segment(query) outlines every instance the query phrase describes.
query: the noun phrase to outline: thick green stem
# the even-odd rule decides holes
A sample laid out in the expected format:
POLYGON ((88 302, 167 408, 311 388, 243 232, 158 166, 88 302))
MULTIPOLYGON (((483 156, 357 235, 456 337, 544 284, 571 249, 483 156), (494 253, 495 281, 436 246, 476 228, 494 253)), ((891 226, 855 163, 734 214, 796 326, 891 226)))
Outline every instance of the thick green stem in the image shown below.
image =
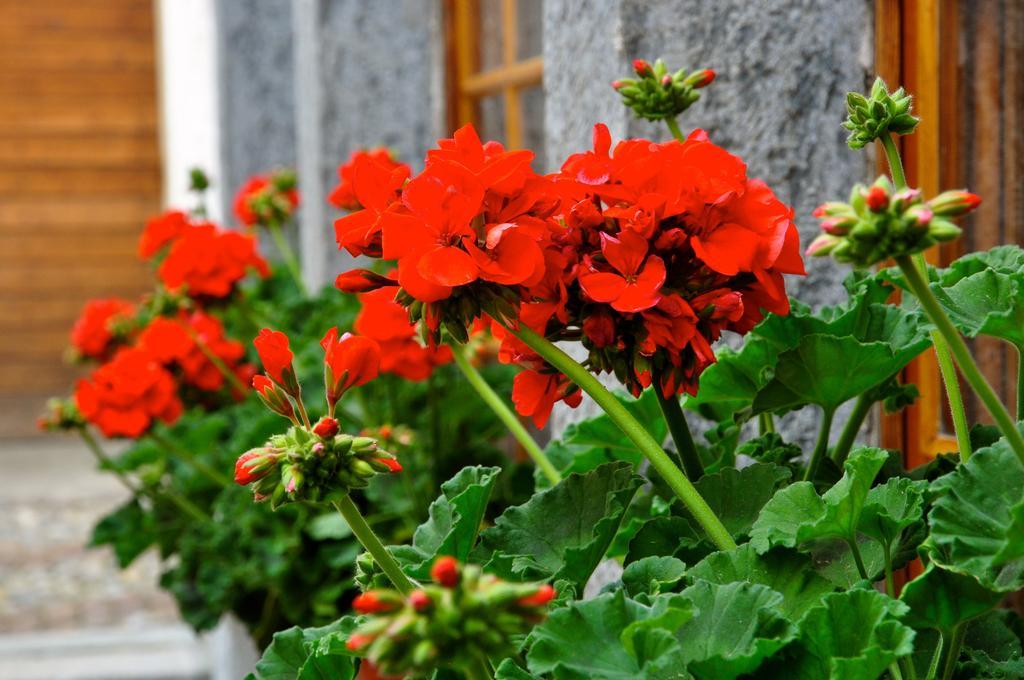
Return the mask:
POLYGON ((675 118, 664 118, 665 122, 670 131, 675 139, 679 141, 684 141, 685 138, 675 118))
POLYGON ((300 266, 293 250, 281 230, 280 226, 275 222, 271 222, 267 227, 287 268, 300 291, 304 296, 308 296, 308 292, 303 280, 300 266))
MULTIPOLYGON (((930 332, 937 361, 950 405, 952 418, 960 456, 962 461, 967 461, 972 453, 969 436, 969 432, 963 400, 949 346, 938 330, 930 332)), ((880 138, 885 152, 895 188, 901 190, 907 188, 907 184, 900 154, 891 134, 886 131, 880 138)), ((921 274, 926 275, 927 263, 922 253, 918 253, 911 258, 921 274)))
MULTIPOLYGON (((1014 451, 1020 460, 1024 463, 1024 440, 1007 410, 980 371, 963 339, 932 293, 921 273, 908 256, 903 256, 896 259, 912 292, 918 299, 923 309, 946 341, 961 373, 981 400, 1014 451)), ((966 452, 961 451, 962 458, 966 452)))
MULTIPOLYGON (((963 398, 954 363, 949 346, 938 330, 932 330, 930 334, 936 357, 937 362, 949 402, 955 437, 957 441, 961 461, 967 461, 972 453, 972 447, 970 441, 969 430, 963 398)), ((911 257, 914 264, 923 277, 927 276, 928 266, 923 254, 919 253, 911 257)))
POLYGON ((595 400, 608 416, 637 447, 686 507, 708 535, 709 539, 721 550, 735 549, 736 544, 718 517, 683 473, 671 460, 662 448, 614 395, 603 386, 589 371, 556 346, 524 325, 508 329, 550 364, 563 373, 595 400))
POLYGON ((542 472, 552 485, 558 484, 562 479, 561 474, 525 428, 517 416, 487 382, 479 372, 466 358, 463 347, 452 345, 452 351, 455 362, 469 383, 497 416, 542 472))
POLYGON ((834 409, 822 409, 822 418, 817 439, 816 444, 804 475, 804 481, 813 481, 816 476, 822 460, 827 453, 832 421, 834 414, 834 409))
POLYGON ((880 140, 884 148, 889 166, 894 186, 898 190, 906 188, 907 184, 902 163, 899 152, 893 139, 889 132, 886 132, 881 135, 880 140))
POLYGON ((862 579, 869 580, 870 578, 867 572, 859 547, 855 538, 846 540, 851 550, 858 572, 862 579))
POLYGON ((885 582, 886 594, 895 599, 897 597, 896 592, 893 574, 891 554, 891 545, 887 542, 883 542, 883 552, 885 576, 885 582))
POLYGON ((952 680, 961 649, 967 630, 968 623, 964 622, 959 624, 954 628, 945 657, 942 668, 942 680, 952 680))
POLYGON ((759 414, 758 424, 759 422, 759 434, 763 436, 763 435, 776 432, 775 424, 773 415, 769 412, 759 414))
POLYGON ((903 676, 897 663, 894 662, 890 664, 889 669, 890 678, 893 680, 903 680, 903 676))
POLYGON ((683 469, 692 482, 703 476, 704 470, 696 446, 677 397, 666 398, 661 393, 659 387, 660 381, 656 380, 653 388, 672 437, 677 452, 683 469))
POLYGON ((232 482, 228 477, 199 459, 192 453, 165 437, 154 432, 150 432, 151 439, 172 455, 186 462, 213 482, 221 486, 229 486, 232 482))
POLYGON ((390 580, 396 589, 404 595, 409 595, 417 586, 402 570, 372 529, 367 523, 349 495, 345 495, 340 501, 334 502, 335 507, 345 520, 358 540, 371 555, 376 563, 390 580))
MULTIPOLYGON (((118 469, 114 463, 102 449, 99 444, 88 430, 84 427, 79 429, 80 436, 102 466, 114 472, 124 486, 135 496, 145 495, 154 498, 156 493, 146 488, 136 486, 124 472, 118 469)), ((164 490, 159 494, 166 498, 184 512, 200 522, 210 521, 211 517, 188 499, 170 491, 164 490)))
POLYGON ((875 401, 862 393, 857 399, 847 421, 842 430, 839 438, 831 453, 831 458, 841 467, 848 456, 858 434, 875 401))

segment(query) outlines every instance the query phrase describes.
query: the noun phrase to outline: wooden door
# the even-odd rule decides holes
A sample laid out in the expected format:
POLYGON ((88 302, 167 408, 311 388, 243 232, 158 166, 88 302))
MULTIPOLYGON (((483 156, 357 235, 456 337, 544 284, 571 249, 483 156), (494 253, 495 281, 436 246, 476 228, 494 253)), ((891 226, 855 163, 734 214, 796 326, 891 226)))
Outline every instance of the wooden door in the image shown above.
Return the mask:
POLYGON ((159 208, 161 188, 159 157, 153 1, 149 0, 0 0, 0 437, 32 434, 35 418, 49 395, 66 395, 78 371, 62 362, 69 330, 83 303, 92 296, 136 296, 147 284, 147 270, 135 257, 136 242, 145 218, 159 208))

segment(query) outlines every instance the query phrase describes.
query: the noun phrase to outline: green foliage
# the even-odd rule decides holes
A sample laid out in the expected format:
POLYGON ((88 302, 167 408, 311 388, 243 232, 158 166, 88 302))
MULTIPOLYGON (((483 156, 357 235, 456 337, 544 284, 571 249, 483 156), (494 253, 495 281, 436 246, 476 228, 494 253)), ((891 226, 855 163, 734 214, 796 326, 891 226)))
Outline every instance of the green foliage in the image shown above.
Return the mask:
POLYGON ((350 680, 356 676, 356 659, 344 651, 344 645, 337 644, 339 637, 342 641, 358 625, 358 618, 347 616, 327 626, 303 629, 296 626, 275 634, 271 643, 264 652, 256 667, 255 672, 251 677, 255 680, 350 680))
POLYGON ((604 555, 616 533, 626 509, 643 480, 632 473, 632 466, 625 463, 609 463, 584 474, 572 473, 556 486, 536 494, 525 504, 507 509, 495 522, 494 526, 481 534, 481 542, 489 556, 486 565, 491 572, 512 580, 531 580, 564 579, 575 585, 579 593, 604 555))

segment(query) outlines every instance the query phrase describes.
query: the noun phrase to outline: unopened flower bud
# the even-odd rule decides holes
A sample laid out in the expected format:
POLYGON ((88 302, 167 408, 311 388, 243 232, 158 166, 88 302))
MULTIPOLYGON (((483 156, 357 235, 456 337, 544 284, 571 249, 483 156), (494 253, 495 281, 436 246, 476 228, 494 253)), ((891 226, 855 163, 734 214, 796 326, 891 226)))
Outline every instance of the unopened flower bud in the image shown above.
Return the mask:
POLYGON ((626 83, 621 80, 614 80, 611 84, 614 90, 619 90, 625 87, 626 83))
POLYGON ((292 419, 294 415, 294 408, 283 389, 266 376, 261 374, 253 376, 252 385, 260 399, 269 410, 282 416, 287 418, 292 419))
POLYGON ((909 209, 906 214, 918 227, 925 228, 929 225, 935 215, 929 208, 923 205, 916 205, 909 209))
POLYGON ((585 318, 583 324, 583 331, 587 338, 593 343, 596 348, 601 349, 609 346, 615 342, 615 323, 610 313, 602 307, 596 310, 585 318))
POLYGON ((945 219, 933 219, 928 228, 928 236, 938 242, 944 242, 953 240, 957 238, 961 235, 962 231, 958 226, 945 219))
POLYGON ((380 275, 367 269, 355 269, 338 275, 335 282, 336 288, 347 293, 359 293, 372 291, 387 286, 398 286, 398 281, 380 275))
POLYGON ((807 256, 824 256, 829 254, 842 240, 838 237, 828 234, 823 234, 815 238, 808 247, 805 252, 807 256))
POLYGON ((821 229, 828 234, 839 236, 846 235, 857 222, 856 217, 836 217, 826 219, 821 222, 821 229))
POLYGON ((848 215, 853 213, 849 205, 841 202, 827 202, 814 209, 812 215, 817 218, 822 218, 827 216, 848 215))
POLYGON ((324 440, 329 440, 334 438, 338 433, 340 428, 337 419, 330 417, 322 417, 313 428, 313 432, 324 440))
POLYGON ((397 459, 391 456, 380 456, 371 459, 370 464, 375 469, 380 472, 396 473, 400 472, 404 469, 397 459))
POLYGON ((410 605, 418 612, 422 612, 432 606, 433 602, 430 597, 425 591, 417 589, 410 593, 408 600, 410 605))
POLYGON ((392 591, 386 590, 371 590, 357 596, 352 603, 353 609, 360 614, 375 614, 395 611, 401 607, 402 603, 401 598, 396 596, 398 595, 392 591))
POLYGON ((670 87, 673 82, 672 76, 667 74, 662 77, 661 82, 662 86, 666 87, 670 87))
POLYGON ((248 485, 266 476, 274 468, 278 460, 277 450, 262 447, 249 450, 236 459, 234 479, 237 484, 244 486, 248 485))
POLYGON ((881 212, 887 208, 889 204, 889 194, 882 186, 874 185, 867 189, 864 195, 865 203, 870 210, 876 213, 881 212))
POLYGON ((377 441, 370 437, 360 436, 352 439, 352 443, 351 447, 355 452, 359 453, 374 452, 377 448, 377 441))
POLYGON ((455 558, 448 556, 442 556, 435 561, 431 569, 431 577, 434 581, 443 586, 449 588, 453 588, 459 583, 460 577, 459 565, 455 558))
POLYGON ((647 77, 653 74, 653 69, 648 61, 641 59, 637 59, 633 61, 634 71, 641 77, 647 77))
POLYGON ((712 83, 716 77, 716 72, 710 69, 704 69, 695 72, 689 75, 684 82, 688 85, 696 89, 704 88, 712 83))
POLYGON ((976 209, 980 204, 982 198, 972 193, 961 190, 945 191, 926 203, 936 216, 945 217, 959 217, 976 209))
POLYGON ((521 606, 530 607, 541 607, 549 603, 556 595, 555 589, 550 584, 544 584, 538 588, 537 592, 532 595, 521 598, 517 601, 521 606))
POLYGON ((359 458, 353 458, 350 463, 350 468, 351 472, 363 478, 369 478, 374 476, 377 472, 371 464, 359 458))

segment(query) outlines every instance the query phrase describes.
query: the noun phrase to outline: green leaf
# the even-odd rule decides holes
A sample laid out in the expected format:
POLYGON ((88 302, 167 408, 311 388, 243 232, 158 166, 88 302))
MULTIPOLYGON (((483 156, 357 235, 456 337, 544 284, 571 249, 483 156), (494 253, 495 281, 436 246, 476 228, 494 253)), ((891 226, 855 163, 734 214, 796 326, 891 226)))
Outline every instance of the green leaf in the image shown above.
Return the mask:
POLYGON ((748 542, 733 550, 713 553, 690 569, 686 575, 691 579, 697 579, 720 584, 739 582, 747 582, 765 585, 781 595, 784 601, 778 607, 788 618, 796 620, 810 608, 818 604, 822 596, 835 590, 835 586, 814 571, 812 562, 807 556, 791 550, 776 548, 762 555, 758 554, 748 542))
POLYGON ((925 545, 930 549, 932 558, 946 569, 977 578, 982 585, 990 589, 1005 592, 1024 588, 1024 557, 1021 553, 1020 538, 1024 521, 1024 467, 1003 439, 992 446, 976 451, 967 462, 932 483, 931 490, 941 495, 934 501, 929 517, 931 532, 925 545))
POLYGON ((1024 250, 1016 246, 1004 246, 985 252, 974 253, 961 258, 939 273, 939 282, 931 284, 931 288, 954 323, 962 332, 971 337, 985 335, 1002 339, 1019 347, 1024 347, 1024 250))
POLYGON ((627 564, 652 556, 667 556, 680 557, 685 560, 702 559, 707 554, 713 551, 712 547, 686 518, 678 516, 655 517, 655 518, 645 523, 630 542, 626 560, 627 564))
POLYGON ((356 626, 357 618, 346 616, 331 624, 317 628, 301 628, 296 626, 275 634, 272 641, 256 664, 255 677, 259 680, 326 680, 330 679, 349 680, 355 676, 355 661, 351 655, 318 649, 320 642, 332 635, 348 635, 356 626))
POLYGON ((534 628, 528 639, 529 650, 527 657, 529 670, 536 675, 550 673, 554 678, 580 680, 591 678, 630 680, 643 677, 669 659, 680 662, 674 632, 693 615, 690 603, 677 594, 659 596, 649 606, 627 598, 624 591, 620 590, 552 611, 544 622, 534 628))
POLYGON ((119 565, 123 570, 156 541, 156 521, 153 515, 142 508, 136 499, 132 499, 101 519, 99 523, 94 527, 90 545, 95 547, 109 544, 113 549, 119 565))
POLYGON ((905 530, 922 521, 924 502, 923 496, 928 487, 928 483, 924 481, 914 481, 907 478, 896 477, 888 479, 886 483, 872 488, 868 493, 857 530, 890 547, 897 542, 905 530))
POLYGON ((932 562, 923 573, 905 585, 899 599, 909 607, 909 613, 903 621, 916 628, 930 628, 938 630, 948 639, 957 625, 980 616, 994 607, 1004 596, 1000 593, 995 593, 985 588, 973 577, 945 570, 932 562))
POLYGON ((632 466, 627 463, 613 463, 604 465, 584 474, 572 473, 553 488, 539 492, 523 505, 508 508, 495 522, 494 526, 481 534, 482 546, 492 553, 488 568, 502 576, 518 580, 566 579, 576 585, 579 593, 605 554, 615 535, 627 506, 643 480, 632 473, 632 466))
POLYGON ((495 680, 539 680, 537 676, 533 675, 519 666, 511 659, 505 659, 495 670, 495 680))
POLYGON ((751 417, 751 406, 758 392, 771 381, 779 350, 770 343, 756 336, 749 336, 740 352, 736 352, 726 347, 717 351, 716 362, 704 370, 700 376, 697 394, 686 398, 685 406, 716 422, 735 419, 740 422, 751 417))
MULTIPOLYGON (((627 461, 634 465, 640 464, 644 459, 641 453, 616 424, 605 413, 597 416, 569 425, 559 439, 551 442, 546 448, 546 452, 564 475, 574 472, 587 472, 603 464, 618 461, 627 461)), ((667 427, 653 390, 648 388, 638 399, 618 391, 615 396, 622 404, 644 427, 656 441, 662 442, 667 436, 667 427)), ((538 488, 545 488, 550 485, 542 475, 536 475, 538 481, 544 480, 538 488)))
POLYGON ((686 564, 674 557, 662 556, 649 556, 627 565, 623 572, 621 579, 628 594, 635 597, 640 594, 655 595, 673 590, 674 586, 682 580, 686 572, 686 564))
POLYGON ((821 334, 803 336, 796 348, 782 353, 776 365, 774 378, 757 394, 753 404, 753 413, 789 411, 810 404, 814 404, 833 412, 838 406, 885 381, 902 368, 913 356, 902 362, 889 345, 883 342, 864 343, 853 337, 839 337, 821 334))
POLYGON ((763 508, 751 531, 751 543, 759 553, 763 553, 773 546, 793 547, 808 541, 827 538, 855 540, 860 517, 874 479, 889 455, 882 449, 862 447, 854 450, 844 465, 844 476, 820 497, 810 482, 798 482, 779 491, 763 508))
POLYGON ((715 473, 703 475, 695 484, 696 488, 733 537, 744 535, 749 531, 765 503, 769 501, 779 485, 787 481, 791 475, 791 471, 786 468, 767 463, 756 463, 741 469, 725 468, 715 473))
POLYGON ((906 612, 906 606, 874 590, 858 589, 825 596, 819 605, 809 610, 799 624, 799 641, 794 646, 788 660, 777 659, 769 669, 776 674, 767 673, 764 677, 783 677, 801 680, 876 680, 892 662, 913 652, 914 631, 897 620, 906 612))
POLYGON ((463 562, 467 561, 476 541, 477 535, 500 468, 475 466, 463 468, 455 477, 441 485, 442 494, 429 507, 429 519, 417 528, 413 536, 412 545, 391 547, 391 552, 403 563, 403 570, 415 579, 428 579, 431 565, 438 556, 445 555, 452 556, 463 562))
POLYGON ((682 593, 693 605, 698 614, 676 632, 689 672, 703 680, 730 680, 753 671, 796 636, 796 627, 781 614, 782 595, 764 585, 747 583, 720 584, 699 581, 682 593))

